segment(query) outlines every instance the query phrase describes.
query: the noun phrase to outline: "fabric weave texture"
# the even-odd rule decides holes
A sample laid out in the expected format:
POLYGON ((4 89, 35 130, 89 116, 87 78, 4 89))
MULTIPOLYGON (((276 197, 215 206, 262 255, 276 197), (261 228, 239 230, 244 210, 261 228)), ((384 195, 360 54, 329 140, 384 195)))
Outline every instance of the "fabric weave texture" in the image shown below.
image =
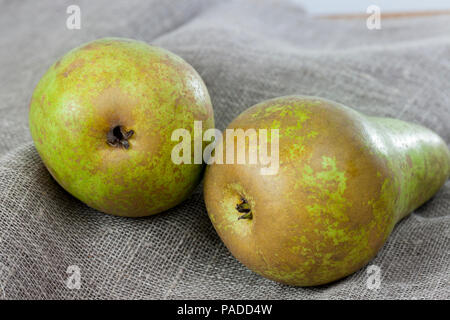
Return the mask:
POLYGON ((208 218, 200 186, 188 200, 167 212, 146 218, 133 219, 108 216, 88 207, 63 190, 51 177, 42 163, 32 143, 28 128, 28 106, 34 87, 50 65, 70 49, 97 38, 109 36, 134 38, 168 49, 181 56, 195 68, 205 81, 212 99, 217 127, 222 131, 231 120, 248 107, 269 98, 292 94, 314 95, 340 102, 368 115, 387 116, 421 124, 434 130, 450 144, 450 16, 382 19, 381 30, 368 30, 365 19, 331 20, 309 16, 295 1, 257 0, 225 1, 218 0, 76 1, 81 9, 81 30, 66 29, 68 2, 40 1, 4 1, 0 2, 0 299, 331 299, 450 299, 450 181, 428 202, 398 224, 377 257, 368 264, 380 267, 381 281, 379 289, 369 289, 370 271, 367 267, 340 281, 319 287, 301 288, 282 285, 254 274, 232 257, 218 237, 208 218), (66 285, 68 267, 76 265, 81 270, 81 288, 71 290, 66 285))

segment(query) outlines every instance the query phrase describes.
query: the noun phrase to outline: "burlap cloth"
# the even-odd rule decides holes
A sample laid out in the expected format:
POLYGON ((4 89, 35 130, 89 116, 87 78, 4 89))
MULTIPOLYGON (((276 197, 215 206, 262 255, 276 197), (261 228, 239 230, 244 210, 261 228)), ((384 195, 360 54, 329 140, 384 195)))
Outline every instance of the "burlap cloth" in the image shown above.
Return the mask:
POLYGON ((334 284, 312 288, 289 287, 265 279, 249 271, 231 256, 216 234, 207 216, 200 187, 187 201, 163 214, 137 220, 108 216, 89 208, 63 190, 48 174, 34 148, 28 130, 28 106, 33 89, 47 68, 69 49, 99 37, 114 36, 137 38, 173 51, 193 65, 206 82, 213 102, 217 127, 222 130, 241 111, 264 99, 295 93, 320 96, 338 101, 370 115, 390 116, 422 124, 433 129, 450 143, 450 16, 381 20, 382 30, 367 30, 365 19, 343 20, 327 20, 309 17, 300 6, 288 1, 127 1, 77 1, 81 8, 81 30, 66 29, 67 7, 72 2, 36 1, 0 1, 0 299, 23 298, 126 298, 172 299, 177 298, 285 299, 398 298, 450 298, 450 180, 434 198, 400 223, 394 230, 387 243, 372 262, 381 269, 381 282, 378 290, 369 285, 368 267, 334 284), (81 289, 69 289, 66 283, 73 265, 80 267, 81 289))

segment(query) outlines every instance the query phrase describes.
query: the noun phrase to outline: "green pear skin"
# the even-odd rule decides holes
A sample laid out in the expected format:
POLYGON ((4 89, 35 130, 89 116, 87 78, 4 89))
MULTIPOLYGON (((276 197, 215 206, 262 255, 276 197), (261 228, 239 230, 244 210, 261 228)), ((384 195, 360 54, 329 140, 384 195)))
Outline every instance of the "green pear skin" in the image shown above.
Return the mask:
MULTIPOLYGON (((251 270, 274 281, 296 286, 313 286, 329 283, 351 274, 364 266, 376 255, 398 222, 434 195, 450 175, 450 152, 445 142, 435 133, 421 126, 393 119, 366 116, 343 105, 317 97, 299 96, 286 96, 260 103, 243 112, 229 125, 228 129, 279 129, 279 169, 276 175, 261 175, 261 164, 212 164, 207 166, 204 184, 205 202, 209 216, 218 234, 232 254, 251 270)), ((218 147, 226 152, 226 138, 218 147)))
POLYGON ((213 110, 208 92, 201 78, 189 64, 171 52, 136 40, 119 38, 105 38, 88 43, 72 50, 51 66, 35 88, 30 105, 29 126, 37 151, 51 174, 64 189, 91 207, 109 214, 131 217, 147 216, 167 210, 184 200, 201 180, 204 170, 204 164, 174 164, 171 159, 171 151, 178 141, 171 141, 171 134, 175 129, 184 128, 193 136, 194 121, 201 121, 203 130, 214 127, 213 110))

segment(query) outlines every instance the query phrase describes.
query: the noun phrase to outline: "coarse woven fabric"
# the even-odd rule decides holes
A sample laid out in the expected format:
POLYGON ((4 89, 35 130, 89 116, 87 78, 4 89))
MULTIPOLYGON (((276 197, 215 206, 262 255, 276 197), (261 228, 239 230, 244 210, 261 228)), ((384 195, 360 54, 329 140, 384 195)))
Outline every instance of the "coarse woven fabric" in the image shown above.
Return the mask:
POLYGON ((200 187, 188 200, 168 212, 147 218, 131 219, 109 216, 95 211, 68 194, 50 177, 33 146, 28 129, 28 106, 33 89, 48 67, 67 51, 85 42, 107 36, 136 38, 169 49, 191 63, 203 78, 212 98, 217 126, 221 130, 243 110, 265 99, 291 94, 316 95, 343 103, 369 115, 389 116, 418 123, 433 129, 450 143, 450 16, 394 19, 382 19, 382 30, 368 30, 365 19, 339 20, 320 19, 310 16, 295 2, 270 0, 213 1, 209 0, 172 1, 77 1, 81 9, 81 30, 66 29, 68 1, 0 1, 0 299, 202 299, 217 298, 240 299, 450 299, 450 180, 435 197, 397 225, 385 246, 371 263, 381 269, 381 283, 377 290, 370 285, 373 270, 367 267, 340 281, 320 287, 301 288, 282 285, 253 274, 231 256, 216 234, 207 216, 200 187), (68 267, 76 265, 81 270, 81 289, 69 289, 66 285, 68 267))

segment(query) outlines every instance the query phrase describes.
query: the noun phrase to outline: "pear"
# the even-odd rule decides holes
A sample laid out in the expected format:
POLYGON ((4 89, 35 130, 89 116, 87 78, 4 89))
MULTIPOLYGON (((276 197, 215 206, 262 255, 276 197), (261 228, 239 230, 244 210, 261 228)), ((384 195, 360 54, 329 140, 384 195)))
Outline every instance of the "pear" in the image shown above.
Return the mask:
POLYGON ((117 38, 105 38, 88 43, 72 50, 51 66, 38 83, 31 100, 29 115, 30 130, 37 151, 51 174, 63 188, 89 206, 105 213, 121 216, 136 217, 152 215, 166 210, 180 203, 192 192, 203 176, 204 166, 202 162, 177 164, 172 161, 172 150, 178 142, 172 140, 172 133, 181 127, 194 137, 194 121, 201 123, 204 130, 214 127, 213 109, 206 87, 198 73, 183 59, 164 49, 131 39, 117 38))
MULTIPOLYGON (((398 222, 434 195, 450 175, 450 153, 446 144, 437 134, 421 126, 389 118, 369 117, 341 104, 316 97, 300 96, 286 96, 263 102, 248 109, 231 122, 227 129, 255 129, 259 136, 259 129, 278 129, 279 168, 274 174, 263 174, 261 169, 266 165, 261 163, 225 164, 213 163, 207 166, 204 184, 204 197, 208 213, 216 231, 232 254, 251 270, 274 281, 296 286, 314 286, 328 283, 349 275, 366 265, 376 255, 398 222)), ((234 148, 225 138, 216 148, 224 153, 234 148)), ((245 152, 249 152, 249 138, 245 152)))

